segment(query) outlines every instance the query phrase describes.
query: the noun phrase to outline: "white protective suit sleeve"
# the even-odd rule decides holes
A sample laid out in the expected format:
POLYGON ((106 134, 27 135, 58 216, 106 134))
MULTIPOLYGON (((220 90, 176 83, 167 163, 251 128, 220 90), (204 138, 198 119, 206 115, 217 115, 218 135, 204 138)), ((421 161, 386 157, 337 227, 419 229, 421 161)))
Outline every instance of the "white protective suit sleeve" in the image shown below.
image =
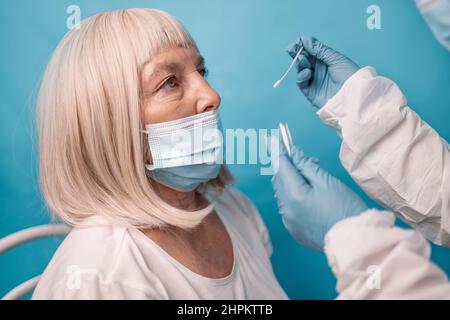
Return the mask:
POLYGON ((418 230, 427 238, 437 244, 450 246, 450 149, 448 143, 413 111, 407 105, 406 99, 396 84, 387 78, 376 75, 376 71, 369 66, 361 69, 349 78, 338 93, 332 98, 317 113, 323 122, 337 129, 342 139, 340 159, 345 168, 353 178, 370 197, 385 207, 395 212, 403 220, 418 230))
POLYGON ((403 229, 394 226, 395 217, 391 212, 372 210, 368 210, 360 215, 340 221, 328 232, 325 238, 325 251, 328 261, 337 280, 338 299, 450 299, 450 284, 446 275, 443 271, 429 260, 431 251, 430 245, 420 233, 412 229, 403 229))

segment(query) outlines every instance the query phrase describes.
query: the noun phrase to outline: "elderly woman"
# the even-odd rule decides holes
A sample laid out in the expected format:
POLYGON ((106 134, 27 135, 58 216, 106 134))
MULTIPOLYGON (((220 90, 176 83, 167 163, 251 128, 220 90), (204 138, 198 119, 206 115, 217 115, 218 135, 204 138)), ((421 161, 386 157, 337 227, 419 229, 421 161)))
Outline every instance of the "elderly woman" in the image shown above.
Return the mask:
POLYGON ((193 39, 180 23, 167 13, 152 9, 129 9, 102 13, 82 21, 81 28, 69 31, 56 49, 46 70, 39 93, 38 111, 41 188, 49 210, 57 217, 74 228, 59 247, 45 271, 33 295, 33 299, 287 299, 286 295, 275 278, 270 262, 271 246, 267 230, 255 206, 242 194, 231 186, 232 178, 218 156, 222 141, 217 138, 199 148, 177 148, 171 138, 191 135, 193 127, 220 128, 219 114, 220 96, 207 82, 204 61, 193 39))

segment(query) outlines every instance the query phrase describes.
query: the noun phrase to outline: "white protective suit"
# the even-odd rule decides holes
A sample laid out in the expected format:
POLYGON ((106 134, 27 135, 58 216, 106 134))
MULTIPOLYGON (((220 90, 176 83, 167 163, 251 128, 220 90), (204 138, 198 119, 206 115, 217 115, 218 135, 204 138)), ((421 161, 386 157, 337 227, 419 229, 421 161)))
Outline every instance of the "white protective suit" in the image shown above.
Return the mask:
POLYGON ((370 197, 392 211, 434 243, 450 247, 450 149, 448 143, 413 111, 407 105, 406 99, 399 88, 393 81, 377 75, 373 68, 367 67, 361 69, 346 81, 340 91, 318 111, 319 117, 327 124, 337 129, 342 138, 340 157, 342 164, 352 177, 370 197))
POLYGON ((394 226, 395 216, 389 212, 373 210, 368 210, 361 215, 343 220, 336 224, 327 234, 325 238, 325 252, 330 266, 337 279, 338 299, 450 299, 450 284, 445 273, 438 267, 430 261, 431 248, 425 238, 418 232, 412 229, 402 229, 394 226))
MULTIPOLYGON (((337 129, 343 140, 340 153, 341 163, 368 195, 395 213, 435 243, 450 246, 450 154, 449 145, 407 105, 405 97, 395 83, 386 78, 377 76, 373 68, 367 67, 360 70, 345 82, 341 90, 317 113, 323 121, 337 129)), ((327 234, 325 240, 325 251, 330 265, 337 279, 338 299, 450 299, 450 284, 445 273, 430 261, 430 245, 417 230, 405 230, 394 226, 395 217, 392 213, 369 210, 359 216, 343 220, 335 225, 327 234), (373 283, 373 270, 379 271, 379 290, 373 283)))
POLYGON ((429 26, 435 37, 446 49, 450 51, 450 0, 415 0, 417 8, 422 15, 429 26))

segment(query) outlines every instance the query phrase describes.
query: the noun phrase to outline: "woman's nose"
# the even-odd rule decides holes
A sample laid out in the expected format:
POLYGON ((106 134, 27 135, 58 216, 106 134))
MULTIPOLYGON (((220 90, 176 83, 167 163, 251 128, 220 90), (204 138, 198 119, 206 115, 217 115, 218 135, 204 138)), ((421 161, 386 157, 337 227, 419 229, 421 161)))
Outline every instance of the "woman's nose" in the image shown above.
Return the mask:
POLYGON ((209 84, 204 77, 201 77, 197 90, 197 102, 196 109, 197 113, 201 113, 209 111, 216 109, 220 106, 221 100, 219 95, 209 84))

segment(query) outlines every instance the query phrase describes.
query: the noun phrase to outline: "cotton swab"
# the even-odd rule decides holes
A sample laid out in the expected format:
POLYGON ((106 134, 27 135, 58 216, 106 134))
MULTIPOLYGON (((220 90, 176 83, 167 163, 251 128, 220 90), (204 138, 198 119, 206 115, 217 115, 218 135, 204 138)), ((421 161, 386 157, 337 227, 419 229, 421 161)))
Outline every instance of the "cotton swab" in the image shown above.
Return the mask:
POLYGON ((273 88, 277 88, 281 83, 282 81, 286 76, 292 68, 294 66, 295 62, 299 57, 302 51, 303 51, 303 47, 301 47, 297 53, 289 67, 282 77, 273 84, 273 88))

